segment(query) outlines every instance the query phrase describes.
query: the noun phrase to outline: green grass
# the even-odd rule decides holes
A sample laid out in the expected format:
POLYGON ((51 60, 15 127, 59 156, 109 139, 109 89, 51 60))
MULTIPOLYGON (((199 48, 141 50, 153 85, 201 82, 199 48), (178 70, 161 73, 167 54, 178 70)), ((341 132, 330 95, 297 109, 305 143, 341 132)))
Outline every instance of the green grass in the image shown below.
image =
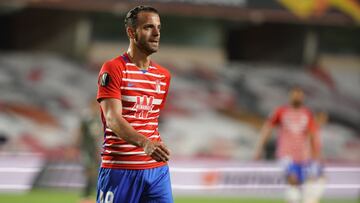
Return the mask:
MULTIPOLYGON (((243 198, 188 198, 178 197, 180 198, 175 198, 175 203, 281 203, 285 202, 283 200, 275 199, 263 199, 243 198)), ((323 203, 359 203, 358 201, 354 200, 324 200, 320 202, 323 203)))
POLYGON ((75 203, 79 202, 79 194, 75 192, 68 191, 46 190, 34 190, 30 192, 22 194, 11 193, 7 194, 0 194, 0 202, 9 203, 63 203, 75 203))
MULTIPOLYGON (((0 202, 3 203, 77 203, 81 200, 78 191, 49 190, 34 190, 30 192, 22 194, 0 194, 0 202)), ((209 198, 201 197, 175 197, 175 203, 280 203, 284 202, 280 200, 268 199, 261 199, 239 198, 233 198, 207 197, 209 198)), ((360 203, 354 199, 353 201, 347 200, 326 200, 321 203, 360 203)))
POLYGON ((262 199, 264 200, 259 199, 241 198, 221 198, 217 197, 212 198, 196 197, 198 198, 192 197, 181 197, 175 199, 175 201, 177 203, 282 203, 282 201, 280 200, 274 200, 262 199))

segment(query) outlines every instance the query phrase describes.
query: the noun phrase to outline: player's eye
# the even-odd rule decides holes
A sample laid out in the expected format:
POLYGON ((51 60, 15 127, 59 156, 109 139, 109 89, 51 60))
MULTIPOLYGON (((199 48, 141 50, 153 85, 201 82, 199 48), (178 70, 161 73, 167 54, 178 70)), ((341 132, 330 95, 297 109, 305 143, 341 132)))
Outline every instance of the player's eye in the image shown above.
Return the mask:
POLYGON ((152 25, 145 25, 144 28, 145 29, 147 30, 152 28, 154 26, 152 25))

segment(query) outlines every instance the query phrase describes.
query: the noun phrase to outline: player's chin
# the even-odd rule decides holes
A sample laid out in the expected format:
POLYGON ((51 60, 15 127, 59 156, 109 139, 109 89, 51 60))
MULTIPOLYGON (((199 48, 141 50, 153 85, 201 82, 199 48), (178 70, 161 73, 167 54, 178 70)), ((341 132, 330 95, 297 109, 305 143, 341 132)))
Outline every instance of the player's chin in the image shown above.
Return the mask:
POLYGON ((150 47, 151 52, 154 53, 158 51, 159 50, 159 46, 152 46, 154 47, 150 47))
POLYGON ((149 42, 148 47, 152 52, 157 52, 159 49, 159 43, 150 43, 149 42))
POLYGON ((150 55, 157 52, 159 50, 155 49, 148 49, 147 51, 148 55, 150 55))

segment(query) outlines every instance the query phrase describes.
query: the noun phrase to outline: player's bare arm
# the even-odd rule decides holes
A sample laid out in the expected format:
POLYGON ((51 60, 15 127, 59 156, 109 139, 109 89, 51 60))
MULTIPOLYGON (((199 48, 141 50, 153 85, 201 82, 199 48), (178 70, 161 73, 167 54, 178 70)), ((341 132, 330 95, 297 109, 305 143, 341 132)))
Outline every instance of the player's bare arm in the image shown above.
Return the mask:
POLYGON ((309 134, 310 140, 311 156, 312 160, 316 161, 320 161, 320 152, 317 148, 316 143, 316 134, 312 132, 307 133, 309 134))
POLYGON ((258 143, 256 147, 255 155, 254 159, 257 160, 261 159, 263 151, 264 148, 267 142, 268 141, 272 131, 273 128, 267 121, 263 126, 260 133, 260 138, 258 143))
POLYGON ((169 150, 167 148, 163 143, 159 142, 155 142, 150 140, 146 137, 138 132, 123 118, 121 114, 122 110, 122 104, 121 100, 117 99, 109 98, 111 99, 105 99, 101 100, 100 104, 104 114, 106 121, 108 127, 118 136, 130 144, 143 148, 146 154, 150 156, 155 160, 160 162, 161 161, 165 162, 169 160, 170 154, 169 150))

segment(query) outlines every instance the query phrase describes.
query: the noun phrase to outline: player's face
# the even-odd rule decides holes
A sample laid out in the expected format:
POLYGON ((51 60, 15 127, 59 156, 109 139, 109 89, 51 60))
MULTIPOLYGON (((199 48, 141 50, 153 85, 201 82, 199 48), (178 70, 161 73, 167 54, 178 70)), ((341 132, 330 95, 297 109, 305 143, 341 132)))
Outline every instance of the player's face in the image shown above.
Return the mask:
POLYGON ((135 45, 146 54, 149 55, 158 51, 159 47, 160 37, 160 30, 161 26, 160 22, 160 18, 158 14, 151 12, 140 12, 138 15, 138 20, 135 35, 135 45))
POLYGON ((304 92, 300 89, 293 89, 292 91, 291 89, 290 96, 290 102, 292 106, 297 107, 298 107, 302 105, 304 100, 304 92))

